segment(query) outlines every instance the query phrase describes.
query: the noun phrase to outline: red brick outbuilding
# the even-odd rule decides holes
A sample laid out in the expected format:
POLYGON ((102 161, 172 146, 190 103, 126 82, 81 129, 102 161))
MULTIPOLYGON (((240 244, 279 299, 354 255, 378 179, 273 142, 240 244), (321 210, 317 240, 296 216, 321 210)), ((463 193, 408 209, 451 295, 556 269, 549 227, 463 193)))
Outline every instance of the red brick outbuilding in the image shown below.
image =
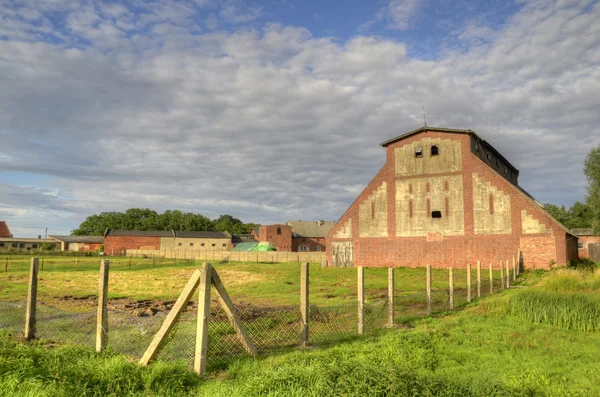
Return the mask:
POLYGON ((333 266, 422 266, 428 264, 438 267, 462 267, 480 260, 485 265, 492 262, 496 268, 501 260, 510 260, 522 249, 524 266, 528 268, 547 268, 554 264, 564 264, 569 260, 578 258, 576 237, 544 210, 543 206, 518 185, 519 171, 492 146, 472 130, 424 127, 381 143, 386 150, 387 162, 327 235, 327 262, 333 266))
POLYGON ((0 238, 11 238, 12 236, 12 234, 6 222, 7 221, 0 221, 0 238))

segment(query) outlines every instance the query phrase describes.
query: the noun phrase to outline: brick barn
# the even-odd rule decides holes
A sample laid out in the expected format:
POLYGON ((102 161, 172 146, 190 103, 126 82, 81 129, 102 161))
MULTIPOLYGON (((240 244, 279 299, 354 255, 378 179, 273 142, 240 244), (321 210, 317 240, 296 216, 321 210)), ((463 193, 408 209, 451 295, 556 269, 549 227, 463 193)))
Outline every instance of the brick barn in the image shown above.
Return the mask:
POLYGON ((480 260, 485 264, 492 262, 496 266, 503 260, 511 259, 521 248, 525 268, 546 268, 553 264, 564 264, 571 259, 577 259, 577 237, 547 213, 539 203, 518 185, 519 171, 491 145, 471 130, 423 127, 381 143, 386 150, 387 162, 327 235, 327 259, 332 266, 420 266, 428 264, 437 267, 461 267, 480 260))
POLYGON ((336 222, 316 221, 287 221, 286 224, 263 225, 258 228, 253 229, 252 234, 259 242, 271 242, 277 251, 306 252, 318 252, 325 251, 327 235, 336 222))
POLYGON ((12 236, 12 234, 6 222, 7 221, 0 221, 0 238, 11 238, 12 236))
POLYGON ((575 229, 572 229, 571 232, 578 237, 578 242, 579 258, 590 258, 597 261, 600 261, 600 258, 591 258, 590 249, 592 244, 598 244, 600 247, 600 235, 594 233, 593 228, 579 228, 575 229))

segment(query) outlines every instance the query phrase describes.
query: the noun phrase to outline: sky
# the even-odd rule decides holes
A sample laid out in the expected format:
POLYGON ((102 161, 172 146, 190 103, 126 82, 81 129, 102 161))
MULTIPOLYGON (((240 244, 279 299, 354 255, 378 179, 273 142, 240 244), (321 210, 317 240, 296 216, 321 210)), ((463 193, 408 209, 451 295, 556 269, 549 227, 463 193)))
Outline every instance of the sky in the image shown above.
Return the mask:
POLYGON ((422 126, 424 108, 429 126, 474 129, 520 170, 519 184, 540 201, 568 206, 585 198, 587 182, 583 170, 585 155, 600 143, 600 3, 588 0, 471 1, 467 0, 239 0, 133 1, 1 0, 0 5, 0 220, 6 220, 14 235, 22 237, 50 234, 67 234, 89 216, 104 211, 122 211, 132 207, 196 212, 212 218, 229 213, 245 222, 280 223, 289 220, 337 220, 386 161, 381 142, 422 126))

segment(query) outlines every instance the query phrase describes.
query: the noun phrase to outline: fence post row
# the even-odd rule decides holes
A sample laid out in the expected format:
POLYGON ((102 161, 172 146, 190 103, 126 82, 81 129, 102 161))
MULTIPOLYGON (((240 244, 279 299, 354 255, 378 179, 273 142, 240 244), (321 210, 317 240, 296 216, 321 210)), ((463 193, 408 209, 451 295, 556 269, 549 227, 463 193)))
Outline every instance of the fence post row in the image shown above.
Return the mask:
POLYGON ((194 371, 198 374, 203 374, 206 368, 207 354, 208 330, 208 322, 210 314, 210 294, 212 266, 207 263, 203 263, 200 272, 200 280, 199 287, 197 327, 194 366, 194 371))
POLYGON ((39 259, 37 258, 31 258, 27 300, 26 313, 25 330, 24 334, 26 341, 35 338, 36 318, 36 310, 37 290, 39 259))
POLYGON ((431 314, 432 310, 431 305, 432 307, 432 291, 431 293, 432 285, 432 269, 430 264, 429 263, 426 267, 426 284, 427 306, 427 315, 431 314))
POLYGON ((304 262, 301 266, 301 309, 302 321, 301 344, 303 347, 307 347, 309 338, 309 262, 304 262))
POLYGON ((364 267, 360 266, 357 269, 358 275, 357 273, 358 285, 358 335, 363 335, 364 329, 364 267))
POLYGON ((471 273, 471 265, 472 264, 468 263, 467 268, 467 302, 471 302, 472 300, 471 294, 472 290, 471 273))
POLYGON ((108 332, 108 315, 107 306, 108 282, 110 262, 107 260, 101 260, 100 270, 98 300, 97 319, 96 340, 96 352, 100 353, 106 348, 108 332))
POLYGON ((449 270, 449 304, 450 310, 454 310, 454 281, 453 268, 450 267, 448 270, 449 270))
POLYGON ((394 324, 394 288, 395 290, 394 281, 394 267, 390 267, 388 270, 388 326, 393 328, 394 324))

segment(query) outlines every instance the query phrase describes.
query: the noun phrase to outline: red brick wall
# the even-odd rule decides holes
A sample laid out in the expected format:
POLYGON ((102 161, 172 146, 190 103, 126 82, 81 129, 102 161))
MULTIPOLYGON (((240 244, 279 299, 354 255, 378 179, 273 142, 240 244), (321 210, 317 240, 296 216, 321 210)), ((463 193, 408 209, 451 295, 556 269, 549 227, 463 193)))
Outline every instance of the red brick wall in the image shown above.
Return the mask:
POLYGON ((306 237, 292 237, 292 252, 298 252, 300 245, 308 246, 310 251, 314 252, 317 251, 315 247, 320 247, 320 251, 325 252, 326 238, 306 237))
POLYGON ((512 260, 520 248, 524 248, 523 258, 525 267, 548 267, 550 261, 555 260, 557 264, 564 264, 573 257, 573 250, 567 251, 567 238, 572 237, 540 207, 476 156, 471 153, 470 136, 466 134, 427 132, 411 136, 387 147, 387 162, 350 207, 329 234, 326 243, 328 264, 332 263, 332 246, 333 236, 348 218, 352 218, 352 239, 334 239, 338 241, 351 240, 354 246, 354 266, 421 266, 428 264, 437 267, 462 267, 480 260, 485 264, 491 263, 498 268, 500 260, 512 260), (395 163, 394 149, 425 137, 461 140, 463 185, 464 193, 464 236, 443 236, 441 241, 428 241, 428 237, 396 237, 395 174, 395 163), (472 173, 476 173, 511 197, 511 222, 512 234, 504 235, 482 235, 474 233, 472 173), (368 197, 384 180, 388 184, 388 236, 379 238, 359 238, 358 205, 368 197), (526 210, 531 215, 552 230, 552 235, 522 235, 521 210, 526 210), (543 252, 533 248, 529 245, 531 237, 544 237, 543 252), (525 238, 523 247, 521 237, 525 238))
POLYGON ((279 251, 292 251, 292 230, 291 226, 285 225, 272 225, 260 226, 259 233, 259 241, 264 242, 271 242, 275 247, 279 251), (282 229, 281 230, 281 234, 276 233, 278 228, 282 229))
POLYGON ((123 255, 125 250, 130 249, 138 249, 142 246, 153 246, 156 250, 160 249, 160 237, 147 237, 125 236, 106 236, 104 240, 104 252, 108 255, 123 255))
POLYGON ((579 249, 579 257, 584 258, 589 258, 588 244, 600 243, 600 236, 579 236, 579 243, 583 244, 583 249, 579 249))

